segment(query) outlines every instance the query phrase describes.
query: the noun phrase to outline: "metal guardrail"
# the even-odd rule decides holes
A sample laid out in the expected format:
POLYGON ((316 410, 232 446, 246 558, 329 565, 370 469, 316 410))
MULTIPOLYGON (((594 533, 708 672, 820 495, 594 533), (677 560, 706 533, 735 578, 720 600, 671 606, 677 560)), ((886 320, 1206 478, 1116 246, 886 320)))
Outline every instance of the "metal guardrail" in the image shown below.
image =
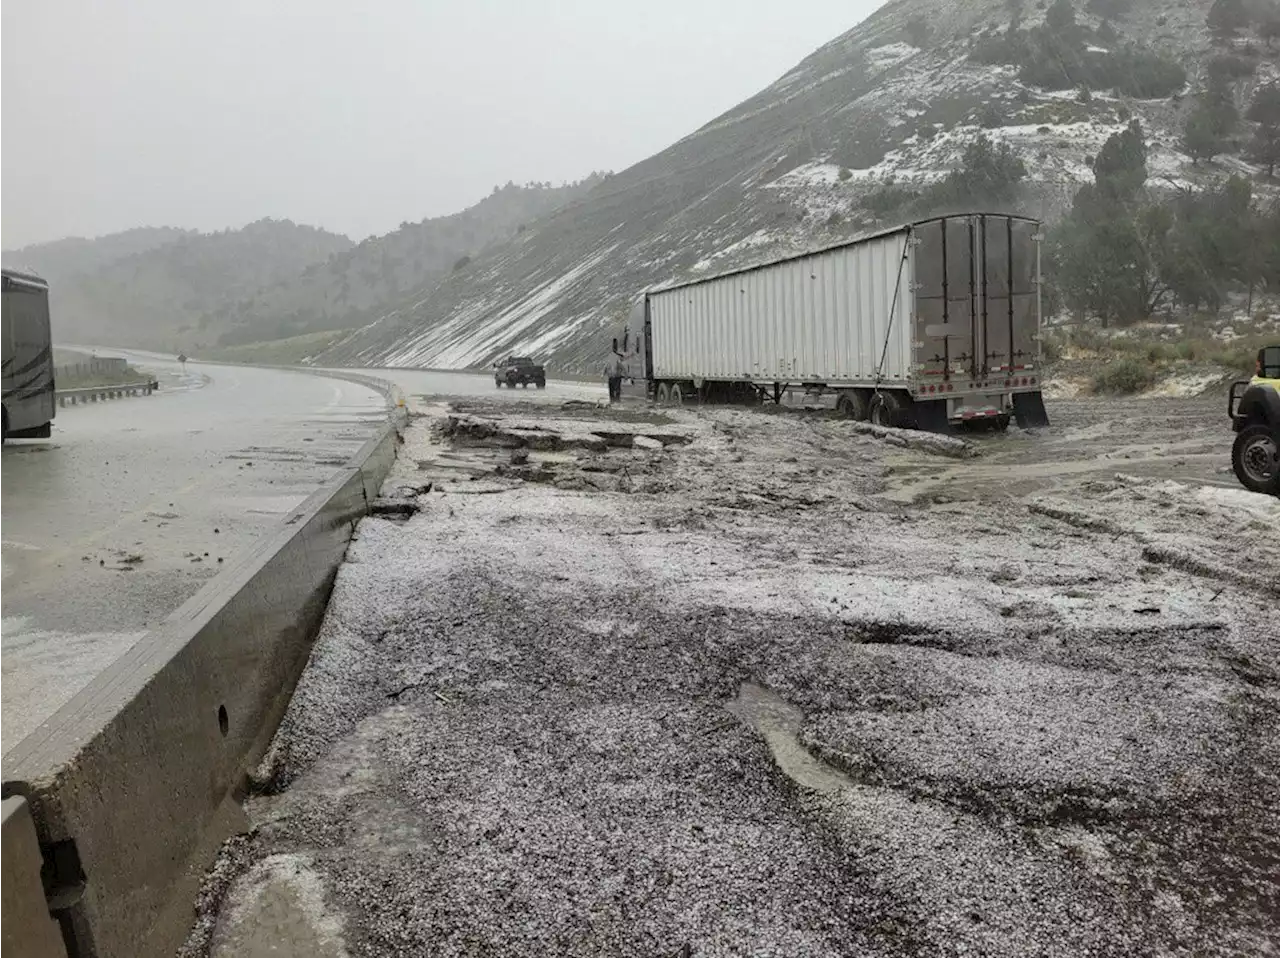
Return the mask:
POLYGON ((56 391, 58 405, 62 406, 101 401, 128 396, 149 395, 160 387, 157 379, 139 382, 61 389, 56 391))

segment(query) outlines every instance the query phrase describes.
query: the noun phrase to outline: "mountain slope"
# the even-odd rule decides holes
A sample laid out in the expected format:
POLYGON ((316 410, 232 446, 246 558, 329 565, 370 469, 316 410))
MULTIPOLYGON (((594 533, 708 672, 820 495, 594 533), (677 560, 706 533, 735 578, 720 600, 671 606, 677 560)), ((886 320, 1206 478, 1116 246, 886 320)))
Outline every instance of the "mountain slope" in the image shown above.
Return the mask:
POLYGON ((196 232, 169 227, 140 227, 92 239, 75 237, 4 251, 2 255, 4 265, 35 271, 38 275, 63 277, 91 272, 131 255, 143 253, 187 236, 193 236, 196 232))
POLYGON ((537 184, 496 186, 492 194, 457 214, 403 224, 393 232, 364 241, 308 268, 289 282, 260 290, 238 306, 234 327, 223 333, 218 342, 227 345, 356 326, 355 318, 426 283, 434 282, 454 269, 464 269, 469 258, 491 244, 508 239, 529 222, 588 191, 604 174, 594 174, 582 181, 557 187, 537 184))
POLYGON ((662 152, 598 184, 587 195, 535 223, 511 242, 476 258, 467 270, 415 289, 398 304, 320 356, 317 361, 454 367, 480 366, 508 351, 536 354, 563 370, 594 371, 639 289, 845 238, 920 209, 902 204, 901 197, 945 178, 979 135, 1010 145, 1030 172, 1014 210, 1052 219, 1063 211, 1078 185, 1091 179, 1090 162, 1108 136, 1137 116, 1146 130, 1153 183, 1189 188, 1232 170, 1256 177, 1260 171, 1231 151, 1197 165, 1174 145, 1211 59, 1233 49, 1248 65, 1230 78, 1231 94, 1242 107, 1255 87, 1278 76, 1275 54, 1248 29, 1215 44, 1204 24, 1211 0, 1095 0, 1034 6, 1017 0, 897 0, 808 58, 765 90, 662 152), (1057 56, 1060 70, 1036 69, 1057 56))
MULTIPOLYGON (((64 241, 14 252, 13 260, 29 259, 49 282, 55 340, 190 351, 193 344, 235 321, 239 302, 259 289, 292 279, 308 266, 352 246, 350 239, 312 227, 265 219, 236 230, 205 234, 177 231, 177 237, 156 245, 137 244, 132 252, 118 235, 94 241, 74 241, 79 256, 62 255, 64 241)), ((163 231, 130 231, 160 237, 163 231)))

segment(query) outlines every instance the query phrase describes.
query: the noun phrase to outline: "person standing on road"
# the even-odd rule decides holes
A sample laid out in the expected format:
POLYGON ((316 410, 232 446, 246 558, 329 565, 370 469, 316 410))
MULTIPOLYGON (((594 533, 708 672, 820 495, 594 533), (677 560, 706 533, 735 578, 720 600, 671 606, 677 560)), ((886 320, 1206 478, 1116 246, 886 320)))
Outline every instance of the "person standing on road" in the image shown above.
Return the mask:
POLYGON ((608 382, 609 398, 611 403, 619 401, 621 397, 621 389, 622 381, 625 371, 621 356, 615 353, 606 365, 605 374, 608 382))

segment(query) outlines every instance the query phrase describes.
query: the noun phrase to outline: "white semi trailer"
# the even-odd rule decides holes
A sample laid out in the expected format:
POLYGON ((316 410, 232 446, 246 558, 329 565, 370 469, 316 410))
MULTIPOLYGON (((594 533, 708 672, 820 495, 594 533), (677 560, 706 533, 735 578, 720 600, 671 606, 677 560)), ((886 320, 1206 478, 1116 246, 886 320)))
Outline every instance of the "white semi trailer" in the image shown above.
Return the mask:
POLYGON ((634 346, 650 398, 659 403, 780 401, 785 391, 835 392, 837 408, 847 416, 886 425, 945 431, 953 424, 977 421, 1002 429, 1014 418, 1022 427, 1048 424, 1042 398, 1039 222, 1011 214, 975 213, 933 218, 807 254, 646 292, 634 309, 628 329, 641 331, 634 346))

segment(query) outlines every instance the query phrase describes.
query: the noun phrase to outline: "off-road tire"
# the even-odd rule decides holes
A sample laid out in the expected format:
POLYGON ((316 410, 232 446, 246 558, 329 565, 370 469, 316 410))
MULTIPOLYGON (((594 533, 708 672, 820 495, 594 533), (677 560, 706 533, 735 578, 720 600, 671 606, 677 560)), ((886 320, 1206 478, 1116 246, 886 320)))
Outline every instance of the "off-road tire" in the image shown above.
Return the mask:
POLYGON ((1239 432, 1233 444, 1231 458, 1233 469, 1241 485, 1253 492, 1280 496, 1280 470, 1277 466, 1278 456, 1280 452, 1280 436, 1275 428, 1261 424, 1255 424, 1246 427, 1239 432))

